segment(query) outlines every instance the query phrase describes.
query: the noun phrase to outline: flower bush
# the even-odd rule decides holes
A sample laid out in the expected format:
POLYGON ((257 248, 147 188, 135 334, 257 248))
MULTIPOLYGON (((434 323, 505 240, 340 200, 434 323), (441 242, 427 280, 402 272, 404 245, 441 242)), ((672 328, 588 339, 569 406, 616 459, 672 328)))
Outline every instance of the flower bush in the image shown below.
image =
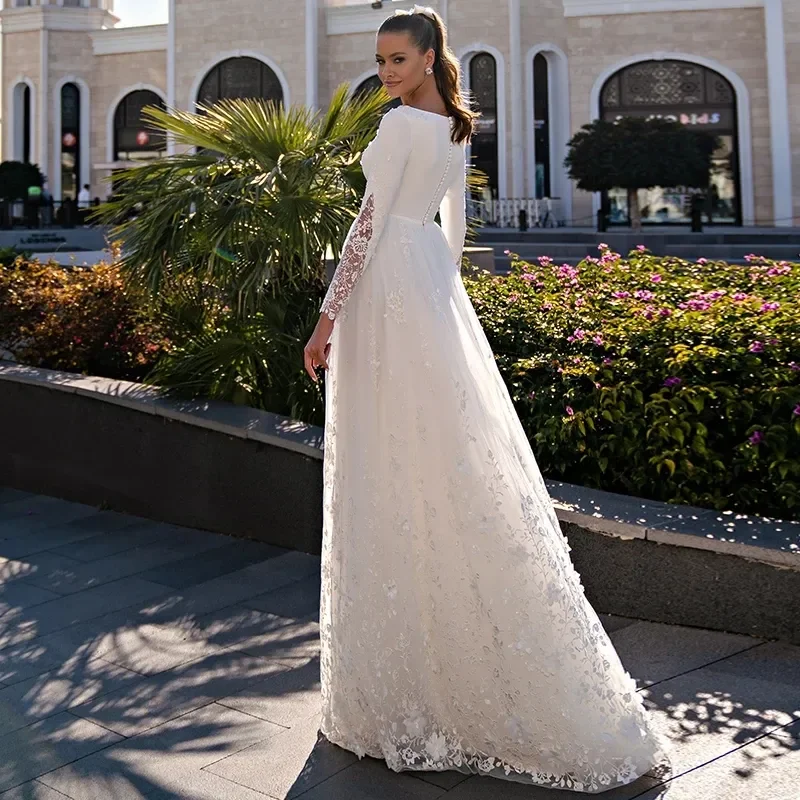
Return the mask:
POLYGON ((136 381, 143 379, 157 361, 166 344, 160 330, 146 310, 141 298, 125 285, 118 268, 106 263, 87 268, 75 267, 66 269, 54 263, 42 263, 19 258, 0 265, 0 348, 17 360, 28 365, 136 381))
POLYGON ((749 256, 745 265, 654 256, 641 246, 624 258, 602 244, 597 257, 589 257, 574 268, 543 257, 534 265, 512 256, 512 273, 502 277, 485 273, 463 278, 542 469, 549 477, 587 486, 665 501, 770 515, 797 516, 800 509, 800 306, 800 265, 749 256))

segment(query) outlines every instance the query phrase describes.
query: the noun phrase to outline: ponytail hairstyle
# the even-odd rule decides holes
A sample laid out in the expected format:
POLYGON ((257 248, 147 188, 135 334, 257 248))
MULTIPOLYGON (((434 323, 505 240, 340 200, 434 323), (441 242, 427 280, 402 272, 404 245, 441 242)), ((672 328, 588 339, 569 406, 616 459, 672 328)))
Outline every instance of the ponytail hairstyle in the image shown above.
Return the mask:
POLYGON ((385 20, 377 33, 407 33, 420 52, 424 53, 431 49, 435 52, 433 69, 437 87, 443 99, 449 115, 454 118, 452 139, 457 143, 469 140, 473 134, 477 114, 471 109, 461 93, 461 72, 459 60, 448 46, 446 25, 440 15, 433 8, 416 5, 409 11, 399 10, 385 20))

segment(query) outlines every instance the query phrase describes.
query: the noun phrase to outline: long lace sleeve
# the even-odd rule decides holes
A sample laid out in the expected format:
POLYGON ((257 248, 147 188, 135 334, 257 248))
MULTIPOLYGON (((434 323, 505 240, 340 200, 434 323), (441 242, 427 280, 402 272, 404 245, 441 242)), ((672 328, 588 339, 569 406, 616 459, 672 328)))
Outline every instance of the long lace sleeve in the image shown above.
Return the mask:
POLYGON ((376 137, 369 147, 368 179, 364 198, 358 215, 352 224, 346 238, 341 257, 319 311, 332 319, 339 313, 371 259, 402 181, 404 171, 411 149, 411 133, 408 118, 398 109, 392 109, 383 117, 376 137))
POLYGON ((466 167, 447 190, 440 206, 440 214, 441 224, 452 253, 454 261, 460 266, 465 242, 466 230, 466 167))

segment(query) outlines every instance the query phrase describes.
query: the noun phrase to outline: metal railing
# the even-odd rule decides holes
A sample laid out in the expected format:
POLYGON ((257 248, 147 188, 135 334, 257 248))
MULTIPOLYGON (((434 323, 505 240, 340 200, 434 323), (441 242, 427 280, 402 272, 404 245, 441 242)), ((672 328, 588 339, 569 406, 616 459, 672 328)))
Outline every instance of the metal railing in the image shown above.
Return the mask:
POLYGON ((95 208, 100 200, 94 200, 89 208, 80 207, 76 201, 68 199, 61 201, 28 200, 21 199, 17 200, 0 200, 0 230, 7 230, 15 228, 35 229, 40 228, 69 228, 91 224, 87 219, 88 214, 95 208))
POLYGON ((467 199, 467 215, 478 220, 487 226, 519 229, 523 226, 529 228, 555 228, 565 225, 561 208, 560 198, 551 198, 512 198, 494 199, 490 201, 467 199), (520 216, 524 211, 524 217, 520 216))

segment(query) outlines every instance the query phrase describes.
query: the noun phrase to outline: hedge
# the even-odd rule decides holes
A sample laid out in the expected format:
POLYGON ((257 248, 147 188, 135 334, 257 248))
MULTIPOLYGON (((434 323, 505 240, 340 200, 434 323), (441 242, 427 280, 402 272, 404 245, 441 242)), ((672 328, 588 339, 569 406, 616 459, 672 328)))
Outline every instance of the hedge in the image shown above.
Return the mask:
POLYGON ((552 478, 601 489, 670 502, 778 516, 798 515, 800 502, 800 265, 750 256, 744 265, 653 256, 642 246, 623 257, 601 244, 598 257, 588 257, 576 267, 557 264, 545 256, 532 265, 512 254, 512 273, 503 277, 482 274, 464 279, 543 472, 552 478))

